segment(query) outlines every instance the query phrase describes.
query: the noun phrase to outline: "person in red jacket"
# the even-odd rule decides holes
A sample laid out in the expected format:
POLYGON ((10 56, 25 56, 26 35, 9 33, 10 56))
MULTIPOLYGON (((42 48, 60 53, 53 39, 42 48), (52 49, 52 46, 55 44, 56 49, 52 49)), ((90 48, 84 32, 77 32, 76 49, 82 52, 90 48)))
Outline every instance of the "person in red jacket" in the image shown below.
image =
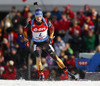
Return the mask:
POLYGON ((79 25, 78 24, 77 20, 74 20, 73 25, 73 27, 70 27, 69 29, 69 33, 72 37, 75 33, 78 33, 80 36, 81 32, 81 29, 79 25))
POLYGON ((64 13, 66 13, 68 19, 74 19, 75 17, 74 12, 70 9, 71 7, 70 3, 68 6, 64 6, 65 10, 64 13))
POLYGON ((75 66, 75 56, 73 55, 71 55, 71 59, 69 60, 70 62, 70 68, 76 67, 75 66))
POLYGON ((63 19, 59 20, 59 29, 58 27, 59 31, 59 34, 64 34, 64 36, 66 32, 69 28, 70 22, 68 18, 66 18, 66 14, 64 13, 62 13, 62 18, 63 19))
POLYGON ((90 16, 88 16, 87 18, 86 16, 86 20, 85 24, 87 24, 89 29, 92 29, 90 30, 94 32, 94 27, 95 29, 94 23, 92 21, 90 16))
POLYGON ((29 17, 28 16, 28 12, 30 12, 29 6, 27 4, 24 8, 23 12, 22 13, 22 14, 24 17, 25 18, 29 17))
POLYGON ((3 76, 5 79, 16 79, 16 70, 14 66, 14 63, 11 59, 6 67, 5 65, 5 72, 3 76))
POLYGON ((59 79, 62 80, 67 80, 69 78, 66 76, 65 75, 63 72, 60 77, 59 75, 59 79))
POLYGON ((14 32, 12 27, 11 27, 7 29, 7 33, 5 34, 3 38, 5 39, 6 38, 7 39, 9 43, 10 51, 11 53, 11 51, 14 46, 14 45, 17 41, 17 37, 18 37, 17 33, 14 32))
POLYGON ((3 56, 3 52, 1 48, 0 51, 0 56, 3 56))
POLYGON ((59 25, 59 24, 57 20, 57 18, 58 17, 54 16, 52 18, 52 23, 56 31, 57 29, 58 31, 59 25))
POLYGON ((52 18, 52 23, 55 29, 55 33, 54 33, 56 37, 58 35, 59 25, 59 21, 58 23, 57 18, 58 17, 54 16, 52 18))
MULTIPOLYGON (((49 69, 45 67, 43 71, 45 78, 46 81, 48 79, 50 74, 50 70, 49 69)), ((38 77, 40 77, 39 72, 38 73, 38 77)))
POLYGON ((77 18, 81 27, 82 27, 85 21, 85 15, 83 13, 83 9, 80 9, 79 11, 79 15, 78 13, 77 18))
POLYGON ((14 32, 12 27, 11 27, 7 29, 7 33, 5 34, 3 38, 6 38, 9 42, 14 43, 18 42, 17 41, 17 37, 18 37, 17 33, 14 32))

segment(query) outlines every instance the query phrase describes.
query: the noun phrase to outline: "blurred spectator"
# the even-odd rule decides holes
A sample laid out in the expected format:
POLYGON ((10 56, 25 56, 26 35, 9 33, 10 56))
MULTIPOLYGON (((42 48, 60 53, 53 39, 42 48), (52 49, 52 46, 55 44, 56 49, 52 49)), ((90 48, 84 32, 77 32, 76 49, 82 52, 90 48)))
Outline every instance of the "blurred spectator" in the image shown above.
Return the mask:
MULTIPOLYGON (((49 77, 50 75, 50 71, 46 66, 43 71, 45 78, 46 81, 49 77)), ((39 76, 39 71, 38 73, 38 78, 39 76)))
POLYGON ((69 42, 71 46, 71 47, 73 50, 75 55, 77 55, 81 48, 82 44, 82 39, 79 34, 80 34, 78 30, 79 28, 76 30, 75 30, 72 36, 69 40, 69 42), (76 46, 77 45, 79 46, 76 46))
POLYGON ((78 22, 79 20, 79 25, 82 27, 85 21, 85 14, 84 16, 83 11, 82 7, 79 11, 78 15, 77 16, 78 22))
POLYGON ((77 58, 73 55, 71 55, 68 59, 68 56, 66 54, 64 57, 64 62, 65 64, 68 68, 70 71, 74 66, 75 68, 75 58, 77 58))
POLYGON ((5 63, 4 56, 0 56, 0 66, 5 66, 5 63))
POLYGON ((63 18, 59 20, 59 34, 61 35, 65 35, 65 33, 69 28, 70 23, 68 19, 66 18, 66 14, 64 12, 61 17, 63 18))
POLYGON ((72 55, 74 53, 72 49, 71 48, 69 43, 66 43, 64 48, 61 50, 65 51, 65 54, 68 55, 72 55))
POLYGON ((11 10, 11 12, 10 12, 6 15, 5 19, 9 19, 11 22, 13 18, 16 14, 16 7, 14 5, 11 10))
POLYGON ((7 39, 5 37, 2 42, 0 48, 1 46, 0 52, 4 52, 2 54, 3 57, 4 55, 4 62, 6 65, 6 63, 9 59, 10 53, 9 55, 8 49, 9 51, 9 44, 7 39))
POLYGON ((14 66, 14 61, 10 60, 8 63, 8 64, 5 68, 4 78, 7 79, 16 79, 16 70, 14 66))
POLYGON ((3 29, 5 25, 4 21, 2 19, 0 22, 0 28, 2 28, 3 29))
POLYGON ((7 29, 11 27, 12 26, 10 20, 9 19, 5 19, 4 24, 4 33, 6 33, 7 29))
POLYGON ((29 6, 27 4, 24 8, 23 13, 22 11, 22 16, 25 18, 29 17, 28 16, 28 12, 30 12, 29 6))
MULTIPOLYGON (((80 79, 80 74, 79 76, 78 70, 75 66, 71 71, 72 75, 73 73, 77 79, 80 79)), ((74 77, 71 78, 74 79, 74 77)))
POLYGON ((42 56, 41 60, 43 68, 44 70, 47 66, 48 68, 48 65, 45 58, 43 57, 42 56))
POLYGON ((50 74, 50 71, 46 66, 43 71, 43 72, 45 76, 45 80, 49 78, 50 74))
POLYGON ((23 58, 25 57, 21 57, 19 53, 18 54, 16 49, 13 49, 9 58, 9 60, 13 60, 15 63, 15 67, 17 68, 21 68, 22 67, 24 63, 24 59, 23 58))
POLYGON ((60 20, 61 18, 61 12, 59 11, 57 6, 56 5, 51 13, 51 17, 54 16, 58 17, 57 18, 57 20, 60 20))
POLYGON ((32 16, 32 13, 30 12, 28 12, 27 18, 31 20, 32 16))
POLYGON ((28 17, 24 18, 24 22, 23 23, 25 27, 32 18, 32 14, 33 13, 29 12, 28 11, 27 16, 28 17))
POLYGON ((51 69, 50 76, 50 80, 54 81, 52 80, 58 80, 57 71, 56 69, 51 69))
POLYGON ((0 66, 0 79, 4 79, 4 72, 5 70, 3 66, 0 66))
POLYGON ((86 4, 84 7, 84 15, 87 16, 91 16, 91 13, 89 4, 86 4))
POLYGON ((94 53, 100 53, 100 46, 99 44, 96 48, 96 52, 94 53))
POLYGON ((88 36, 84 38, 84 42, 86 47, 85 50, 88 52, 90 52, 94 50, 95 46, 95 34, 91 31, 89 31, 88 34, 88 36))
POLYGON ((87 17, 86 18, 86 22, 83 24, 87 24, 89 29, 92 31, 94 31, 94 29, 95 27, 93 22, 92 21, 90 16, 89 16, 87 17))
POLYGON ((81 37, 82 36, 84 38, 87 36, 89 31, 91 31, 91 29, 89 29, 88 24, 84 24, 84 26, 83 26, 81 31, 82 31, 81 37))
POLYGON ((38 72, 37 67, 33 66, 34 63, 32 59, 29 60, 29 61, 31 73, 31 79, 33 80, 37 80, 38 78, 38 72))
POLYGON ((67 67, 69 70, 70 62, 70 61, 67 55, 65 55, 64 58, 64 63, 67 67))
POLYGON ((71 5, 69 4, 63 8, 65 8, 65 9, 64 13, 68 16, 66 17, 71 20, 75 18, 74 12, 71 10, 71 5))
POLYGON ((15 49, 13 51, 17 52, 14 54, 12 51, 11 55, 13 55, 10 57, 13 57, 15 62, 15 66, 18 68, 23 69, 27 69, 28 61, 28 55, 30 51, 28 47, 24 46, 26 47, 22 47, 21 45, 21 47, 17 44, 15 44, 15 49), (14 59, 14 57, 15 57, 15 58, 14 59))
POLYGON ((6 52, 9 53, 7 52, 9 48, 9 43, 7 39, 5 38, 4 38, 2 43, 2 47, 1 45, 4 55, 6 52))
POLYGON ((58 23, 57 18, 58 17, 54 16, 52 18, 52 23, 55 29, 55 33, 54 33, 56 37, 58 34, 58 32, 59 28, 58 30, 59 26, 59 21, 58 23))
POLYGON ((94 26, 94 30, 96 38, 95 45, 97 46, 99 43, 99 36, 97 35, 99 35, 98 31, 99 33, 98 28, 98 15, 97 11, 93 8, 91 8, 92 13, 91 17, 91 21, 92 20, 95 27, 94 26))
POLYGON ((22 47, 24 48, 21 47, 17 44, 15 44, 15 49, 13 49, 13 52, 11 53, 11 57, 14 58, 16 68, 20 68, 21 70, 26 69, 27 69, 28 61, 28 56, 30 51, 28 47, 22 47), (12 53, 15 52, 17 53, 12 53))
POLYGON ((33 70, 31 74, 31 79, 36 80, 38 79, 38 72, 37 68, 33 67, 33 70))
POLYGON ((81 33, 81 29, 79 25, 78 26, 78 21, 75 19, 73 22, 73 26, 69 28, 69 33, 72 37, 75 33, 78 33, 79 36, 81 33))
POLYGON ((17 33, 14 32, 12 27, 10 27, 7 29, 7 33, 3 35, 5 36, 2 38, 6 38, 8 41, 10 45, 9 44, 10 48, 9 50, 11 53, 11 51, 14 47, 14 45, 17 41, 17 37, 18 37, 17 33))
POLYGON ((75 58, 76 58, 73 54, 72 56, 71 54, 70 58, 69 62, 70 61, 69 63, 71 70, 74 66, 75 68, 75 58))
POLYGON ((0 42, 3 41, 4 29, 4 21, 2 19, 0 22, 0 42))
POLYGON ((23 33, 23 28, 24 27, 20 26, 19 25, 18 32, 17 42, 20 48, 22 48, 26 47, 25 44, 23 33))
POLYGON ((56 63, 55 62, 51 56, 50 58, 49 54, 47 57, 46 55, 46 61, 49 67, 49 69, 51 69, 57 67, 56 63))
POLYGON ((51 20, 51 13, 49 12, 46 13, 46 18, 50 20, 51 20))
POLYGON ((60 56, 59 56, 62 61, 64 61, 65 52, 63 51, 61 51, 60 54, 60 56))
POLYGON ((2 31, 3 33, 2 28, 0 28, 0 43, 2 41, 3 37, 2 31))
POLYGON ((65 44, 63 40, 62 40, 60 36, 57 36, 57 40, 54 44, 54 47, 57 55, 60 56, 61 49, 62 50, 65 46, 65 44))
POLYGON ((95 32, 97 32, 98 26, 98 15, 97 11, 93 8, 91 8, 92 13, 91 18, 92 22, 93 21, 95 28, 95 32))
POLYGON ((22 16, 20 11, 17 11, 16 15, 15 16, 12 20, 12 21, 15 31, 17 31, 19 25, 23 25, 23 16, 22 16))
POLYGON ((0 51, 0 56, 3 56, 3 53, 1 48, 0 51))
POLYGON ((67 77, 63 72, 59 77, 60 80, 65 80, 69 79, 68 75, 67 77))

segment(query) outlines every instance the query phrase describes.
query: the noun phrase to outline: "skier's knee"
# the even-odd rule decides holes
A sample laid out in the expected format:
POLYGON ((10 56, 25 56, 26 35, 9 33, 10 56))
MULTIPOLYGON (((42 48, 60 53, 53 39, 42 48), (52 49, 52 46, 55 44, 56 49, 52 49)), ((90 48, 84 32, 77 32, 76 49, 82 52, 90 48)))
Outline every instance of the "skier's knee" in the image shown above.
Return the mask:
POLYGON ((36 50, 35 53, 35 57, 38 57, 36 58, 40 57, 40 53, 41 51, 40 50, 36 50))
POLYGON ((50 55, 56 62, 57 60, 57 56, 55 52, 51 52, 50 55))

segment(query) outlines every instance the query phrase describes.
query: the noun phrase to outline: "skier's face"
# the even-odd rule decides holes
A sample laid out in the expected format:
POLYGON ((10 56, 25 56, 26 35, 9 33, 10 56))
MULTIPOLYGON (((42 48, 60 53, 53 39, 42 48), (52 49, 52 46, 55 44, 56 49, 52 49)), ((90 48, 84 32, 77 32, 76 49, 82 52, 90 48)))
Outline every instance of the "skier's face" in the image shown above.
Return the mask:
POLYGON ((41 22, 42 20, 42 15, 36 15, 35 17, 37 22, 41 22))

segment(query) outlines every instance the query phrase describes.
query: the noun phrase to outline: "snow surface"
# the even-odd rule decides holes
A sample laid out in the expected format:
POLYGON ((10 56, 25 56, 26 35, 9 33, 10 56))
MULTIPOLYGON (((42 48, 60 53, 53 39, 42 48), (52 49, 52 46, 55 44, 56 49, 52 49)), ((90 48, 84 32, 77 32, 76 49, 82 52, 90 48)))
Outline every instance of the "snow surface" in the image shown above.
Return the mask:
POLYGON ((100 81, 32 81, 18 80, 0 80, 0 86, 100 86, 100 81))

